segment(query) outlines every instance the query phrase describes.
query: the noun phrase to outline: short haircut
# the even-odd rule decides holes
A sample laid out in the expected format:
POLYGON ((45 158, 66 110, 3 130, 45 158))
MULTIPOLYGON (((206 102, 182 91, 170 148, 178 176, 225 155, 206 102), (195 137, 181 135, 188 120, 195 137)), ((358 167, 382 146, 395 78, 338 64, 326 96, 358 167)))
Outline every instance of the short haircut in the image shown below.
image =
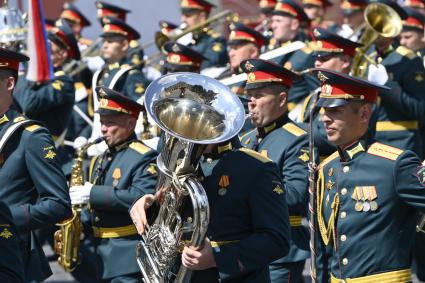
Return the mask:
POLYGON ((9 77, 13 77, 15 81, 15 85, 17 83, 18 75, 18 71, 12 69, 4 68, 5 69, 0 69, 0 79, 5 79, 9 77))

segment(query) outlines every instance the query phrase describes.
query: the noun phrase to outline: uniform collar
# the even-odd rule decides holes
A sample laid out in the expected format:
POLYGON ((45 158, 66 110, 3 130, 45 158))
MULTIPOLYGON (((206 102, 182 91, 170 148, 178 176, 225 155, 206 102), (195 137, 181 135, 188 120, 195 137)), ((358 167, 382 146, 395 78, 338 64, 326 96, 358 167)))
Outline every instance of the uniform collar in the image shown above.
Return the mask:
POLYGON ((356 157, 361 155, 359 154, 367 150, 368 146, 370 143, 370 139, 369 134, 367 134, 347 147, 343 149, 342 149, 338 147, 338 152, 341 160, 345 162, 349 161, 356 158, 356 157))
POLYGON ((130 143, 137 139, 136 135, 133 133, 124 141, 116 145, 109 147, 109 149, 111 153, 115 153, 120 151, 128 147, 130 143))
POLYGON ((287 115, 287 113, 286 113, 280 117, 267 126, 258 128, 258 136, 261 138, 263 138, 268 134, 277 128, 279 128, 283 126, 285 124, 289 122, 290 122, 289 118, 287 115))
POLYGON ((205 159, 211 159, 213 160, 221 158, 223 155, 231 151, 236 148, 240 148, 241 147, 239 139, 236 137, 228 141, 221 143, 210 153, 204 153, 203 155, 205 159))

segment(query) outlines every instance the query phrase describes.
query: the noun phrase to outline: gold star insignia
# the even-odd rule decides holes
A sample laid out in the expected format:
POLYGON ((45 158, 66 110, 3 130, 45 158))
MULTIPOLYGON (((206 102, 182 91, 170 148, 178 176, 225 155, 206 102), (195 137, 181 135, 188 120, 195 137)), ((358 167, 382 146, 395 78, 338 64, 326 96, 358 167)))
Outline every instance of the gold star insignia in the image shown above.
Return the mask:
POLYGON ((417 71, 415 76, 415 80, 418 82, 422 82, 424 79, 423 73, 421 71, 417 71))
POLYGON ((62 86, 65 84, 61 81, 57 80, 53 82, 52 85, 53 88, 60 91, 62 88, 62 86))
POLYGON ((137 83, 135 86, 135 93, 138 93, 139 94, 144 92, 145 90, 144 86, 142 85, 144 84, 137 83))
POLYGON ((215 43, 212 47, 212 49, 213 51, 219 53, 217 52, 221 52, 223 48, 221 43, 215 43))
POLYGON ((1 233, 0 232, 0 237, 2 237, 6 239, 7 239, 13 236, 13 234, 6 228, 5 227, 1 233))
POLYGON ((329 191, 330 190, 332 189, 334 184, 336 183, 331 180, 327 180, 329 181, 326 183, 326 187, 329 191))
POLYGON ((302 148, 301 152, 301 156, 300 154, 299 159, 303 161, 303 162, 307 162, 310 158, 309 156, 309 152, 307 150, 303 150, 302 148))
POLYGON ((47 150, 49 151, 45 154, 44 158, 49 159, 53 159, 56 155, 56 153, 52 150, 47 150))
POLYGON ((282 187, 278 184, 277 184, 273 190, 273 192, 277 193, 279 195, 283 193, 284 193, 284 191, 282 187))

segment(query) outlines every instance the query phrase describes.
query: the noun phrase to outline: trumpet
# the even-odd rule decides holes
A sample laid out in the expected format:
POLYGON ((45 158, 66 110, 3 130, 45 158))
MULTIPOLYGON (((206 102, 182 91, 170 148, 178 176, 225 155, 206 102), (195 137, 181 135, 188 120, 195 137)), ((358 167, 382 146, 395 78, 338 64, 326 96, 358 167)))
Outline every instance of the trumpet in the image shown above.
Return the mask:
MULTIPOLYGON (((67 74, 72 77, 80 73, 81 71, 87 67, 87 65, 84 61, 80 60, 72 60, 63 67, 63 71, 67 74)), ((81 53, 81 58, 93 57, 101 55, 100 54, 100 49, 102 45, 102 38, 97 38, 95 42, 94 42, 84 50, 81 53)))

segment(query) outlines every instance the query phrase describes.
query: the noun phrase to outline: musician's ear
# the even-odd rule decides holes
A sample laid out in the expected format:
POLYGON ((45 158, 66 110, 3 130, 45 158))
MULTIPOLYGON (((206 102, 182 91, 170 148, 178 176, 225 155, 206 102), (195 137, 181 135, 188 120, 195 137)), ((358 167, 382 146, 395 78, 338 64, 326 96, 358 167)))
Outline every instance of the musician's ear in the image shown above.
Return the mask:
POLYGON ((7 79, 7 90, 12 92, 16 84, 16 81, 14 76, 9 76, 7 79))

